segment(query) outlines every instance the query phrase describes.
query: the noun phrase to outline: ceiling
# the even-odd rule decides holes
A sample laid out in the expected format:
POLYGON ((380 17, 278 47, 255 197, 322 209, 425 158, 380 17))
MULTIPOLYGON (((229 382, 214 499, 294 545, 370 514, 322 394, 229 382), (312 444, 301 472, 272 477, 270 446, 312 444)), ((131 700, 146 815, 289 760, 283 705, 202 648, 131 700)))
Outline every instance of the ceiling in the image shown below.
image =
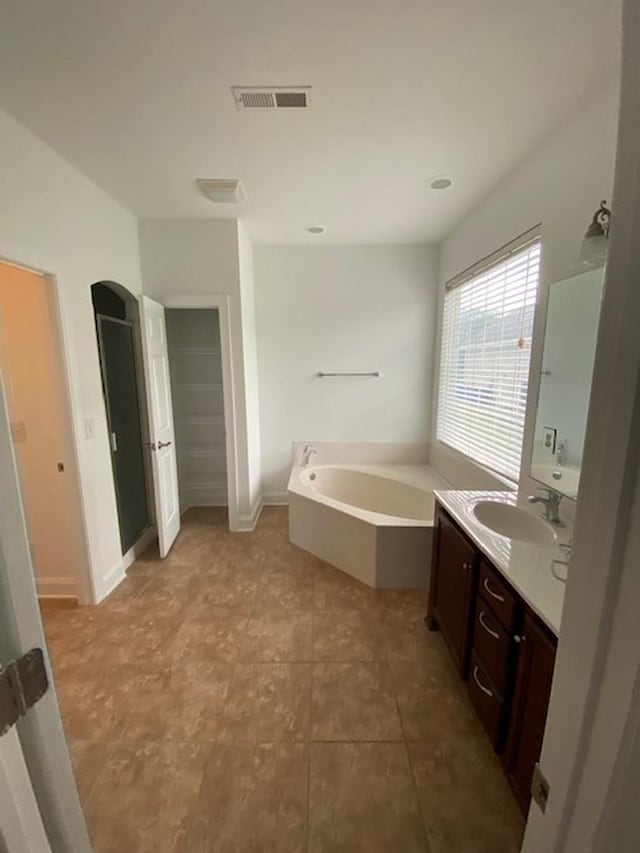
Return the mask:
POLYGON ((345 0, 133 0, 3 0, 0 39, 0 105, 140 218, 240 216, 255 243, 330 242, 416 242, 440 240, 512 168, 618 69, 620 3, 595 0, 345 0), (237 111, 229 89, 233 85, 311 85, 311 106, 308 110, 237 111), (198 178, 242 178, 248 198, 240 206, 214 206, 201 195, 194 182, 198 178), (428 189, 431 178, 450 175, 455 185, 442 193, 428 189), (323 237, 310 237, 303 228, 318 223, 327 228, 323 237))

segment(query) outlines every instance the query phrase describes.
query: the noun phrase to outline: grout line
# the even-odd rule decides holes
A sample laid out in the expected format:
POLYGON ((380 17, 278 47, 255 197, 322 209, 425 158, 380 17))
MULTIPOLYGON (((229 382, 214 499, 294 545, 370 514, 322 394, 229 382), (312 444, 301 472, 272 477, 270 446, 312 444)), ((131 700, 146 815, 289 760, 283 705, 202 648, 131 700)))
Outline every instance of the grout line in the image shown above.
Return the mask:
POLYGON ((387 664, 389 677, 394 700, 400 723, 407 761, 413 785, 416 803, 423 830, 427 853, 431 852, 431 847, 427 827, 426 817, 423 810, 410 753, 409 746, 410 741, 407 738, 403 719, 398 699, 394 680, 389 662, 387 664))

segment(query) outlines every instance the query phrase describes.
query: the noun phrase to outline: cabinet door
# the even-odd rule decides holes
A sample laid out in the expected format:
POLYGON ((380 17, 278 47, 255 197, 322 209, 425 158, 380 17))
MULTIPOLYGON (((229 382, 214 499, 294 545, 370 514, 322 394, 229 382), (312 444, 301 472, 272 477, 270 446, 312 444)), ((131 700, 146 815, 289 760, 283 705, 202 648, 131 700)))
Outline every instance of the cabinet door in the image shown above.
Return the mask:
POLYGON ((516 681, 505 758, 507 774, 523 812, 527 814, 529 806, 531 782, 535 765, 539 758, 543 739, 555 660, 556 642, 528 613, 524 619, 520 640, 516 681))
POLYGON ((438 515, 437 541, 432 570, 434 572, 431 609, 432 619, 441 630, 448 644, 463 678, 467 678, 470 643, 471 611, 475 575, 477 567, 477 552, 441 510, 438 515))

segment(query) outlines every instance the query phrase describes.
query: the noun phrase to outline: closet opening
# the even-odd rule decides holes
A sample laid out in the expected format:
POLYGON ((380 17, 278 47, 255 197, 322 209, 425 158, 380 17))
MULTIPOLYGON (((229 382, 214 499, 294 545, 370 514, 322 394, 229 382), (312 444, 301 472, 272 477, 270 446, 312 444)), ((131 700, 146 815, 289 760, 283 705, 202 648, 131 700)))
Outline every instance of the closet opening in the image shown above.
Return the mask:
POLYGON ((228 507, 226 444, 220 316, 217 308, 166 308, 166 320, 168 351, 171 379, 180 503, 181 514, 191 507, 228 507))
POLYGON ((139 309, 137 299, 119 284, 104 281, 93 284, 91 290, 98 342, 103 391, 108 427, 122 551, 125 556, 131 551, 129 563, 135 558, 136 545, 151 526, 150 478, 147 459, 146 410, 142 391, 144 379, 139 331, 139 309))

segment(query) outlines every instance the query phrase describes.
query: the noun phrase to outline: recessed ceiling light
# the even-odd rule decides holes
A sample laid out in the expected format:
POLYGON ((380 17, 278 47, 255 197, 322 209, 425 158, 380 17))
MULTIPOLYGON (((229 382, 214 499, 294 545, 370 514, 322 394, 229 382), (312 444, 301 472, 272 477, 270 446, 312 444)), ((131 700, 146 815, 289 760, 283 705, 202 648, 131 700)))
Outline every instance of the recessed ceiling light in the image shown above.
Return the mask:
POLYGON ((315 235, 323 234, 325 231, 325 227, 318 225, 310 225, 305 227, 305 231, 310 234, 315 235))
POLYGON ((447 177, 440 177, 433 179, 430 183, 430 188, 434 190, 443 190, 447 189, 452 186, 453 182, 451 178, 447 177))

